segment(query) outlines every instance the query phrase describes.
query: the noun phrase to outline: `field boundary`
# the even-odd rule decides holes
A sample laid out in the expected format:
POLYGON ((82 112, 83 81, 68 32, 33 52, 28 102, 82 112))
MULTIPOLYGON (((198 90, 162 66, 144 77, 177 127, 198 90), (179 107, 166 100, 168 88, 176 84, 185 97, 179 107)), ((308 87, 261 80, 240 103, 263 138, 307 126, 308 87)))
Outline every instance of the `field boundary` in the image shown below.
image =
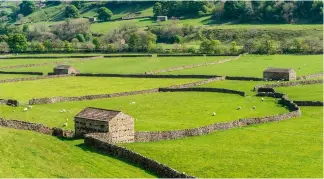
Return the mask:
POLYGON ((221 93, 236 94, 244 97, 245 95, 246 97, 246 93, 242 91, 228 89, 222 88, 206 88, 198 87, 196 88, 159 88, 159 92, 186 92, 190 91, 199 92, 214 92, 221 93))
POLYGON ((322 101, 294 101, 294 103, 295 103, 299 106, 324 106, 324 102, 322 101))
POLYGON ((117 157, 119 159, 125 160, 142 168, 157 174, 159 177, 168 178, 196 178, 193 176, 191 176, 184 173, 178 171, 172 168, 160 163, 157 161, 144 156, 131 150, 106 142, 99 137, 98 136, 97 138, 95 134, 89 134, 85 136, 84 144, 88 146, 96 149, 102 152, 111 156, 117 157))
POLYGON ((36 132, 44 134, 49 135, 66 138, 74 138, 74 131, 61 129, 62 128, 53 127, 49 127, 45 125, 37 123, 28 122, 20 120, 10 120, 2 118, 0 118, 0 126, 3 127, 16 129, 33 131, 36 132))
POLYGON ((0 83, 7 83, 14 82, 27 81, 31 81, 44 79, 57 78, 63 77, 74 76, 73 74, 69 75, 60 75, 44 76, 31 77, 23 78, 15 78, 0 80, 0 83))
POLYGON ((151 57, 154 55, 150 54, 123 54, 109 55, 102 53, 104 54, 92 55, 88 55, 90 56, 84 55, 79 55, 61 56, 12 56, 0 57, 0 61, 2 59, 39 59, 56 58, 54 59, 61 58, 89 58, 94 57, 101 56, 105 58, 110 58, 127 57, 151 57))
POLYGON ((324 75, 323 71, 322 73, 318 73, 309 75, 301 76, 297 77, 297 80, 302 80, 316 78, 323 77, 324 75))
POLYGON ((301 85, 318 84, 323 83, 323 80, 321 79, 315 79, 317 80, 312 80, 298 81, 294 81, 281 83, 267 84, 259 85, 255 86, 253 90, 256 91, 259 89, 257 88, 270 88, 281 87, 296 86, 301 85))
POLYGON ((0 74, 14 74, 29 75, 36 75, 41 76, 44 74, 41 72, 20 72, 6 71, 0 71, 0 74))
POLYGON ((186 69, 190 69, 199 67, 212 65, 225 63, 226 62, 238 59, 243 55, 241 54, 235 57, 231 57, 223 60, 220 60, 212 62, 207 62, 198 64, 186 65, 177 67, 173 67, 165 69, 160 70, 156 70, 149 72, 145 72, 145 74, 155 74, 167 72, 182 70, 186 69))
MULTIPOLYGON (((222 76, 212 75, 169 75, 151 74, 114 74, 96 73, 79 73, 81 74, 77 74, 74 76, 78 76, 95 77, 114 77, 131 78, 209 78, 220 77, 222 76)), ((49 73, 50 76, 53 73, 49 73)))

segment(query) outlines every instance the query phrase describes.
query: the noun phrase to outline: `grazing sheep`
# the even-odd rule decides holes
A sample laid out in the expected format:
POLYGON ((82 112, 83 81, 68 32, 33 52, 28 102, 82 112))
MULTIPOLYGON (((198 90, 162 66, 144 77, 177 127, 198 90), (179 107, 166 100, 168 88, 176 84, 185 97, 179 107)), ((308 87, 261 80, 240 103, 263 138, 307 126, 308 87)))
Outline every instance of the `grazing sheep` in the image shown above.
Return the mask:
POLYGON ((264 101, 264 98, 261 98, 262 101, 264 101))
POLYGON ((277 82, 279 83, 281 81, 278 80, 277 82))
POLYGON ((28 110, 29 109, 25 108, 23 110, 24 112, 28 110))
POLYGON ((67 111, 64 109, 63 109, 59 112, 64 113, 67 111))
POLYGON ((215 116, 216 116, 216 112, 213 112, 212 115, 215 116))
POLYGON ((15 112, 15 110, 12 111, 15 112))
POLYGON ((33 107, 30 105, 27 107, 30 109, 33 107))
POLYGON ((238 106, 237 110, 240 110, 241 108, 241 106, 238 106))
POLYGON ((130 102, 130 104, 135 104, 135 102, 130 102))
POLYGON ((252 110, 253 108, 253 110, 256 109, 256 106, 253 106, 252 110))
POLYGON ((61 126, 65 127, 69 124, 65 123, 61 126))

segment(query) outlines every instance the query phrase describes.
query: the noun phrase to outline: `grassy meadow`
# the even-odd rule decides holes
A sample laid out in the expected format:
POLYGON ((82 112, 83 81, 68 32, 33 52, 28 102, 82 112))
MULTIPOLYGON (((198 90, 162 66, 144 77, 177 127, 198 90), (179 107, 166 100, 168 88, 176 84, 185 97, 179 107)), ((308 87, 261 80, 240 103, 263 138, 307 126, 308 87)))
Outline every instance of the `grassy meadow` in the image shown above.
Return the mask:
POLYGON ((51 97, 58 96, 78 96, 96 94, 102 94, 141 90, 154 88, 161 87, 167 87, 172 85, 189 83, 192 82, 199 81, 199 79, 164 79, 134 78, 117 78, 95 77, 62 77, 60 78, 54 78, 30 81, 25 81, 10 83, 4 83, 0 84, 0 98, 9 99, 15 99, 26 102, 30 99, 33 98, 51 97))
POLYGON ((303 117, 278 122, 233 129, 225 131, 220 131, 207 135, 174 140, 145 143, 140 143, 124 144, 124 146, 141 154, 154 159, 176 169, 198 177, 206 178, 210 177, 229 178, 266 178, 270 177, 279 178, 323 178, 323 134, 322 107, 302 107, 303 117))
POLYGON ((288 94, 289 98, 293 100, 312 101, 323 101, 323 84, 312 84, 310 85, 305 85, 286 87, 281 87, 275 88, 275 91, 283 93, 288 94))
POLYGON ((246 55, 238 59, 226 63, 207 66, 170 72, 164 74, 202 74, 215 75, 237 76, 258 77, 262 77, 264 69, 268 67, 293 68, 296 70, 297 76, 302 76, 317 73, 323 72, 323 66, 322 55, 269 55, 271 56, 263 55, 246 55))
POLYGON ((80 101, 41 105, 33 105, 32 109, 26 112, 22 111, 25 106, 16 107, 2 106, 0 114, 7 119, 20 119, 44 124, 55 127, 60 127, 69 118, 67 129, 74 129, 74 116, 86 107, 90 106, 94 107, 119 110, 135 118, 135 131, 151 131, 170 130, 192 128, 211 124, 217 122, 232 121, 241 118, 258 117, 283 113, 288 112, 285 108, 277 104, 276 99, 270 98, 265 98, 265 101, 261 101, 261 98, 253 96, 243 97, 238 95, 206 92, 202 93, 196 92, 162 92, 157 93, 122 97, 87 101, 80 101), (70 110, 70 112, 60 113, 62 109, 70 110), (242 110, 237 110, 238 106, 242 106, 242 110), (212 112, 216 112, 217 116, 212 116, 212 112), (257 106, 255 110, 251 110, 253 106, 257 106), (130 103, 135 101, 135 105, 130 103))
MULTIPOLYGON (((60 62, 64 63, 65 60, 75 60, 75 59, 55 58, 47 58, 43 59, 0 59, 0 68, 8 66, 20 65, 29 64, 38 64, 52 62, 60 62)), ((27 72, 30 68, 24 68, 27 72)), ((9 70, 13 71, 16 69, 11 69, 9 70)), ((4 69, 6 70, 1 70, 4 71, 9 69, 4 69)))
POLYGON ((84 145, 82 140, 77 140, 71 141, 67 140, 63 140, 50 136, 28 131, 17 130, 0 127, 0 168, 1 166, 0 177, 21 178, 82 178, 86 177, 93 178, 113 178, 122 177, 131 178, 135 177, 142 178, 152 178, 154 176, 139 168, 109 156, 100 154, 84 145))
MULTIPOLYGON (((68 63, 78 69, 82 73, 120 73, 124 74, 149 72, 155 70, 160 70, 168 68, 181 66, 186 65, 203 63, 208 62, 212 62, 225 59, 230 58, 229 56, 222 56, 218 57, 189 57, 191 58, 185 57, 138 57, 130 58, 132 57, 116 58, 106 58, 86 61, 80 62, 81 61, 76 62, 68 63)), ((52 72, 55 65, 47 65, 47 66, 24 68, 19 68, 9 69, 6 71, 30 71, 41 72, 45 73, 52 72)))

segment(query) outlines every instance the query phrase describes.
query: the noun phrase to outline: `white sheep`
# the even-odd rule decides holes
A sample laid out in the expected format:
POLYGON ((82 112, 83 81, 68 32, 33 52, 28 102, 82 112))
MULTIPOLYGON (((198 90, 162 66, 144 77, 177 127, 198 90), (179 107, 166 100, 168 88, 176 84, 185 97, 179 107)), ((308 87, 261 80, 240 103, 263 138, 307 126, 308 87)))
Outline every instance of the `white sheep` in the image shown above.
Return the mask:
POLYGON ((277 82, 279 83, 281 81, 278 80, 277 82))
POLYGON ((241 106, 238 106, 237 110, 240 110, 241 108, 241 106))
POLYGON ((29 109, 25 108, 23 110, 24 112, 28 110, 29 109))
POLYGON ((59 112, 64 113, 67 111, 64 109, 63 109, 59 112))
POLYGON ((213 112, 212 115, 215 116, 216 116, 216 112, 213 112))
POLYGON ((15 112, 15 110, 12 111, 15 112))
POLYGON ((261 98, 262 101, 264 101, 264 98, 261 98))
POLYGON ((32 109, 32 106, 30 105, 27 107, 30 109, 32 109))
POLYGON ((65 123, 61 126, 65 127, 69 124, 65 123))
POLYGON ((135 102, 130 102, 130 104, 135 104, 135 102))

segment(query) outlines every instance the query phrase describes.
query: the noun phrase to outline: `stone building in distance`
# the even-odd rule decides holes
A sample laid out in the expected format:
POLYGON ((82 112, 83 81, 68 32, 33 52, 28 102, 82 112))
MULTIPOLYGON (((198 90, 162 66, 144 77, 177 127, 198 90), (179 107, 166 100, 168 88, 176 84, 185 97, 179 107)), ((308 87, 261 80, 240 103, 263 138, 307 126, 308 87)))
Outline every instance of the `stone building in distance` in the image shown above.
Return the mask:
POLYGON ((285 80, 287 81, 296 80, 296 71, 294 69, 290 68, 267 68, 263 73, 263 77, 264 79, 273 80, 285 80))
POLYGON ((69 65, 57 65, 57 66, 53 68, 53 71, 54 75, 58 75, 73 74, 77 74, 80 72, 73 67, 69 65))
POLYGON ((89 107, 87 107, 75 116, 75 135, 81 137, 89 133, 103 133, 107 141, 114 143, 127 143, 134 142, 134 119, 130 116, 119 111, 104 109, 89 107))
POLYGON ((157 16, 157 20, 158 22, 163 21, 167 21, 168 19, 168 17, 166 16, 157 16))

